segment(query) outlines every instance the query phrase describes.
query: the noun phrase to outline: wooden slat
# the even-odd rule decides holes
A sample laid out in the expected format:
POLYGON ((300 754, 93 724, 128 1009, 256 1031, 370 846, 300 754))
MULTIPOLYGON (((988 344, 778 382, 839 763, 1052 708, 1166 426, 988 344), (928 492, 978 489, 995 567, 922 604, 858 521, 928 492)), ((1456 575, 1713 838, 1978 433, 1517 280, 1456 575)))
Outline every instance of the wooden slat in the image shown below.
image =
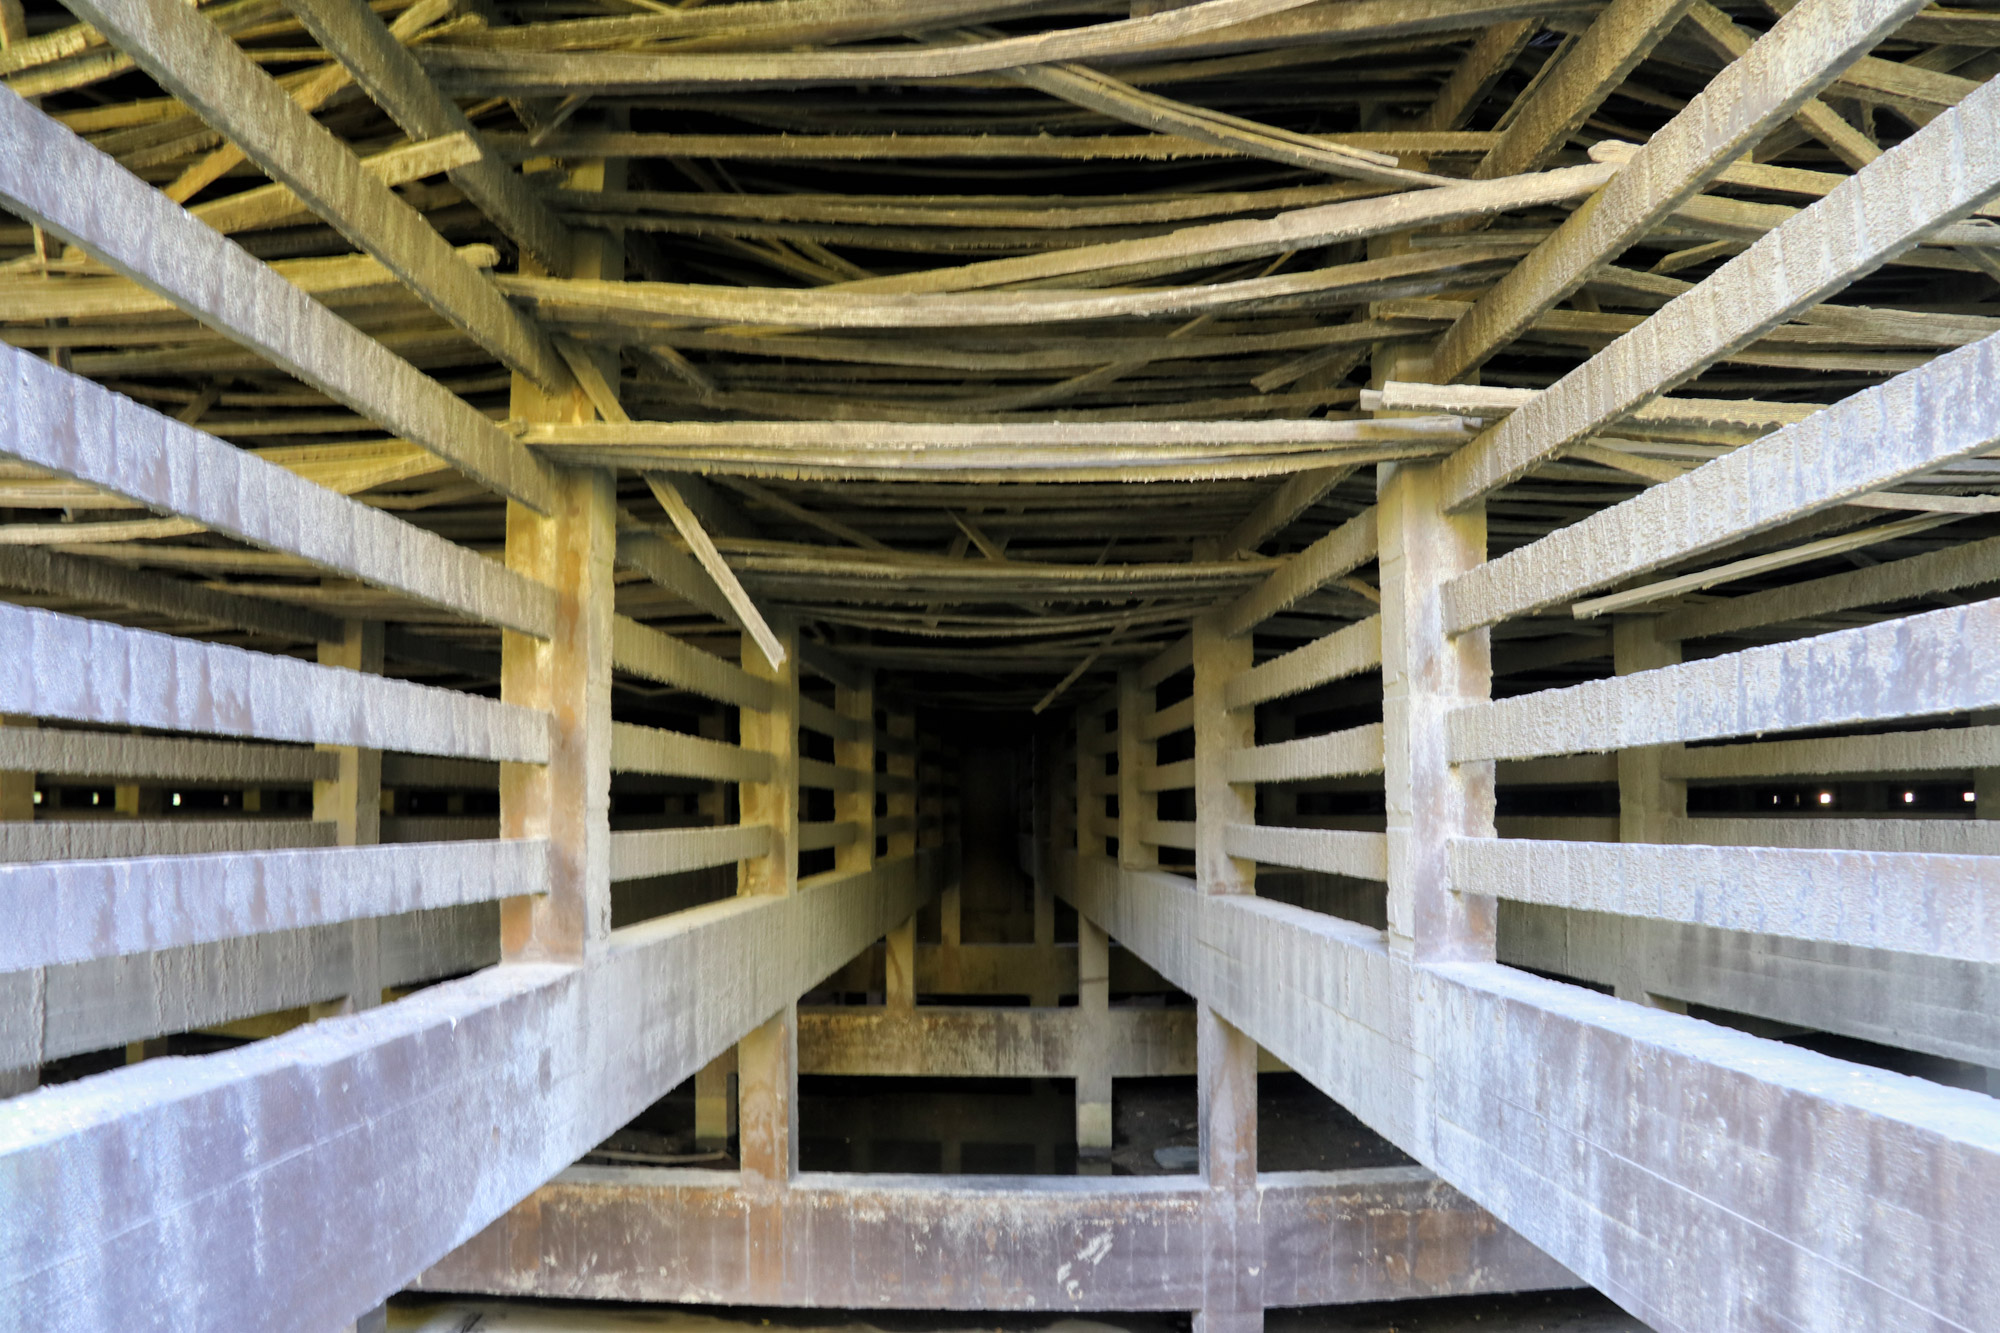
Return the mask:
POLYGON ((308 783, 335 777, 336 757, 331 753, 299 747, 37 728, 0 727, 0 771, 24 771, 38 774, 165 778, 186 781, 223 781, 251 783, 308 783))
POLYGON ((1456 763, 1621 749, 1633 746, 1862 723, 2000 706, 2000 662, 1981 649, 2000 632, 2000 599, 1932 612, 1817 637, 1461 708, 1447 720, 1451 759, 1456 763))
POLYGON ((798 759, 798 779, 801 786, 808 786, 840 792, 854 790, 857 786, 861 775, 854 770, 823 761, 803 758, 798 759))
POLYGON ((189 855, 320 847, 334 843, 336 828, 331 822, 299 819, 203 819, 187 818, 153 819, 104 817, 0 822, 0 862, 13 863, 189 855))
POLYGON ((350 149, 302 108, 239 47, 197 12, 172 0, 79 0, 77 9, 171 93, 192 108, 276 181, 288 186, 359 249, 376 257, 432 308, 507 365, 553 391, 570 385, 566 368, 544 336, 501 296, 484 275, 464 263, 427 220, 361 165, 350 149))
POLYGON ((1172 791, 1192 788, 1195 784, 1194 760, 1192 758, 1145 769, 1139 777, 1139 790, 1146 792, 1172 791))
POLYGON ((1142 688, 1155 688, 1175 675, 1192 667, 1192 635, 1180 638, 1138 668, 1138 681, 1142 688))
POLYGON ((743 859, 768 854, 771 838, 768 825, 730 825, 712 828, 619 831, 611 833, 610 877, 613 883, 656 876, 675 874, 732 864, 743 859))
POLYGON ((1874 949, 1885 949, 1986 963, 2000 962, 2000 858, 1766 848, 1663 846, 1632 843, 1534 842, 1506 839, 1452 839, 1450 854, 1454 883, 1463 890, 1533 903, 1874 949))
POLYGON ((546 638, 555 613, 554 591, 382 511, 370 508, 14 348, 0 346, 0 370, 10 411, 0 419, 0 452, 188 518, 241 541, 302 557, 325 568, 472 618, 546 638))
POLYGON ((802 697, 798 706, 801 725, 837 740, 859 740, 873 729, 870 724, 857 717, 843 717, 828 706, 810 698, 802 697))
POLYGON ((2000 396, 1992 388, 2000 371, 2000 335, 1995 335, 1835 404, 1813 416, 1469 571, 1445 587, 1446 625, 1456 633, 1575 598, 1594 589, 1682 560, 1981 451, 2000 438, 2000 396))
POLYGON ((1233 638, 1250 631, 1265 620, 1287 610, 1328 583, 1377 558, 1378 542, 1375 510, 1373 506, 1288 559, 1256 589, 1237 600, 1223 613, 1224 632, 1233 638))
POLYGON ((1290 782, 1382 772, 1384 760, 1382 723, 1373 723, 1325 735, 1258 746, 1229 753, 1226 763, 1229 781, 1236 783, 1290 782))
POLYGON ((1801 777, 1826 774, 1847 776, 1948 772, 2000 767, 2000 726, 1969 727, 1893 732, 1872 736, 1820 738, 1673 749, 1661 755, 1662 769, 1666 777, 1687 780, 1721 780, 1751 777, 1801 777))
MULTIPOLYGON (((1144 740, 1156 740, 1193 727, 1193 704, 1189 697, 1138 720, 1139 734, 1144 740)), ((1142 688, 1147 688, 1143 671, 1140 678, 1142 688)))
POLYGON ((0 586, 161 614, 184 622, 220 624, 307 642, 340 637, 339 620, 312 610, 216 590, 175 578, 35 548, 0 546, 0 586))
POLYGON ((451 392, 316 302, 105 156, 5 90, 0 90, 0 194, 10 207, 173 303, 176 307, 394 433, 419 444, 499 493, 545 513, 551 503, 545 467, 517 442, 451 392))
POLYGON ((1192 851, 1195 846, 1195 824, 1191 821, 1166 821, 1155 819, 1143 819, 1139 822, 1141 841, 1152 846, 1192 851))
POLYGON ((859 837, 859 823, 852 821, 822 821, 818 822, 803 822, 799 823, 798 846, 800 851, 819 850, 848 846, 859 837))
POLYGON ((547 891, 549 845, 540 839, 493 842, 355 847, 54 863, 0 868, 0 899, 11 925, 0 941, 0 973, 79 962, 547 891))
POLYGON ((1257 666, 1228 681, 1224 688, 1225 706, 1234 709, 1247 708, 1380 667, 1381 663, 1381 617, 1372 616, 1257 666))
POLYGON ((1724 265, 1715 275, 1675 300, 1445 463, 1446 503, 1458 509, 1531 470, 1630 410, 1685 381, 1913 245, 1927 231, 1965 216, 2000 190, 2000 88, 1989 83, 1724 265))
POLYGON ((771 690, 769 682, 749 675, 735 664, 690 645, 673 636, 620 615, 613 622, 612 662, 615 669, 691 691, 719 702, 762 710, 770 708, 771 690))
POLYGON ((632 724, 613 722, 611 732, 611 771, 633 772, 713 779, 732 782, 752 782, 768 780, 771 768, 770 755, 746 750, 741 747, 686 734, 632 724))
POLYGON ((549 735, 547 714, 468 694, 44 611, 0 604, 0 711, 31 716, 278 740, 303 741, 530 763, 547 762, 549 735))
POLYGON ((1224 838, 1229 855, 1267 864, 1378 881, 1387 879, 1387 839, 1383 833, 1340 830, 1237 825, 1229 827, 1224 838))

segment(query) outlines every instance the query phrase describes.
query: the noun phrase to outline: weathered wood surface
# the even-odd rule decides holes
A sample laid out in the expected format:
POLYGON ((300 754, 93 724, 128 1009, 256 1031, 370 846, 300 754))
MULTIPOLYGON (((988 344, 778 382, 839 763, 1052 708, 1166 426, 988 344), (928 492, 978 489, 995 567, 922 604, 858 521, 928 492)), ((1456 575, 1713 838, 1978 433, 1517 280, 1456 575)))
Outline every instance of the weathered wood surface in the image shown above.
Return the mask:
MULTIPOLYGON (((1189 1178, 969 1177, 802 1175, 783 1193, 776 1236, 755 1227, 756 1204, 734 1173, 689 1170, 670 1173, 585 1166, 568 1171, 422 1279, 428 1289, 584 1297, 630 1292, 645 1300, 782 1305, 1054 1311, 1185 1310, 1202 1299, 1203 1253, 1212 1242, 1204 1214, 1206 1187, 1189 1178)), ((1335 1173, 1271 1173, 1259 1182, 1256 1203, 1268 1263, 1265 1291, 1285 1304, 1317 1304, 1569 1286, 1573 1278, 1423 1171, 1389 1168, 1335 1173)))

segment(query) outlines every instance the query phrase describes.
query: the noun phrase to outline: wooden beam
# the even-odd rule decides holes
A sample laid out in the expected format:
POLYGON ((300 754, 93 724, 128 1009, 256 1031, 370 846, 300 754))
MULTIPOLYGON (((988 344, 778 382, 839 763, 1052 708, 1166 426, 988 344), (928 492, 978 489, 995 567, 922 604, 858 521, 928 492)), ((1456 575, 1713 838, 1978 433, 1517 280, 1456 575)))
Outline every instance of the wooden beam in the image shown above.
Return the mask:
MULTIPOLYGON (((12 208, 63 239, 97 255, 120 273, 163 296, 178 308, 349 407, 429 450, 502 494, 539 509, 548 506, 546 467, 470 406, 161 196, 108 158, 4 89, 0 92, 0 194, 12 208), (115 203, 117 222, 112 226, 106 208, 115 203)), ((386 192, 386 187, 356 165, 355 170, 386 192)), ((191 10, 188 21, 207 22, 191 10)))
POLYGON ((0 867, 0 894, 13 924, 0 948, 0 971, 20 971, 431 909, 546 891, 548 844, 518 839, 511 841, 326 848, 309 850, 222 853, 0 867))
POLYGON ((467 266, 419 213, 363 168, 348 147, 302 109, 235 44, 200 13, 169 0, 81 0, 78 12, 114 41, 163 86, 230 139, 275 180, 287 186, 358 247, 381 261, 428 305, 509 366, 555 392, 569 383, 566 368, 541 333, 507 302, 481 273, 467 266))
POLYGON ((13 670, 0 677, 0 711, 41 717, 281 740, 333 743, 446 755, 542 763, 548 755, 547 715, 472 695, 316 665, 288 658, 91 621, 56 613, 0 604, 0 626, 19 651, 12 655, 13 670), (202 686, 182 692, 169 687, 175 681, 200 681, 202 686), (62 671, 47 670, 42 663, 65 662, 62 671))
POLYGON ((1532 405, 1515 413, 1446 463, 1446 503, 1460 509, 1749 343, 1912 245, 1928 230, 1964 217, 2000 189, 2000 161, 1982 152, 2000 126, 2000 87, 1988 85, 1884 155, 1824 198, 1791 218, 1705 281, 1559 381, 1532 405))

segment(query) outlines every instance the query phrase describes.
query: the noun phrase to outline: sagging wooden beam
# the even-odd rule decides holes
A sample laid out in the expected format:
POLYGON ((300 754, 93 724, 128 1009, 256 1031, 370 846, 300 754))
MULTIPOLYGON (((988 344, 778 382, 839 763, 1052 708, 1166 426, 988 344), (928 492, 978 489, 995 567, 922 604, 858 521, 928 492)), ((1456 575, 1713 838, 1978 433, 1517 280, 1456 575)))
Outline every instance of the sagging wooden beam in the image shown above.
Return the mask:
POLYGON ((1448 718, 1449 749, 1453 763, 1620 749, 1634 746, 1890 720, 2000 706, 2000 665, 1989 664, 1977 646, 2000 631, 2000 601, 1985 601, 1810 638, 1464 707, 1448 718))
MULTIPOLYGON (((1923 5, 1921 0, 1807 0, 1707 85, 1691 103, 1640 149, 1632 164, 1499 281, 1441 337, 1432 354, 1431 372, 1441 381, 1460 379, 1570 294, 1600 266, 1609 263, 1830 81, 1841 69, 1923 5)), ((1686 6, 1662 6, 1679 13, 1686 6)))
MULTIPOLYGON (((442 96, 403 43, 398 41, 369 6, 356 0, 298 0, 289 7, 319 43, 351 70, 358 84, 415 141, 465 134, 477 145, 479 136, 457 104, 442 96)), ((495 155, 477 150, 472 158, 449 169, 450 179, 508 236, 552 272, 567 273, 571 255, 568 231, 522 178, 495 155)))
POLYGON ((290 188, 353 243, 398 275, 424 302, 507 365, 556 393, 569 385, 567 369, 540 332, 504 300, 484 276, 464 263, 427 220, 361 165, 347 146, 301 108, 232 41, 201 14, 183 5, 152 0, 79 0, 78 10, 168 90, 236 144, 272 178, 290 188))
MULTIPOLYGON (((501 494, 543 512, 551 502, 545 465, 460 398, 330 311, 73 134, 4 89, 0 94, 0 199, 48 231, 88 251, 206 325, 372 420, 429 450, 501 494)), ((189 10, 190 21, 207 21, 189 10)))
POLYGON ((49 863, 0 868, 0 902, 5 903, 11 927, 0 945, 0 973, 42 968, 539 893, 547 889, 548 845, 540 839, 406 844, 49 863))
POLYGON ((548 759, 549 733, 547 714, 463 693, 49 612, 0 604, 0 633, 11 647, 0 673, 0 711, 38 717, 211 733, 260 739, 317 742, 539 764, 548 759))
MULTIPOLYGON (((1187 1177, 978 1177, 943 1180, 934 1177, 802 1174, 779 1197, 776 1235, 753 1229, 747 1189, 734 1172, 576 1167, 422 1277, 425 1289, 654 1301, 723 1301, 746 1304, 990 1310, 1188 1310, 1202 1303, 1204 1256, 1219 1237, 1206 1216, 1207 1185, 1187 1177), (573 1268, 562 1255, 593 1253, 589 1267, 573 1268)), ((1255 1188, 1255 1211, 1267 1264, 1263 1291, 1274 1304, 1324 1304, 1568 1286, 1574 1279, 1425 1172, 1407 1167, 1328 1173, 1266 1173, 1255 1188)))
POLYGON ((1988 84, 1724 265, 1715 275, 1676 299, 1446 462, 1446 503, 1456 510, 1522 475, 1631 410, 1684 382, 1917 243, 1926 232, 1966 216, 2000 189, 2000 86, 1988 84))

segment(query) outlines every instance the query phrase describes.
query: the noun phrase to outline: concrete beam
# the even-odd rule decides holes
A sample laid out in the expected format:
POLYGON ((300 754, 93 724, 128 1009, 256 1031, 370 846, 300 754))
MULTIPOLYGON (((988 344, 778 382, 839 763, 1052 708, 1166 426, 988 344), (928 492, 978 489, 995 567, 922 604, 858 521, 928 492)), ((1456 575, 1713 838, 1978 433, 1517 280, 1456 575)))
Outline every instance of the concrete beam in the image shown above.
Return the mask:
POLYGON ((1076 1078, 1088 1063, 1116 1078, 1192 1075, 1196 1070, 1193 1012, 1185 1008, 1111 1009, 1094 1021, 1077 1007, 1039 1008, 927 1006, 908 1010, 868 1007, 802 1008, 799 1013, 799 1064, 803 1074, 963 1078, 1076 1078), (1101 1038, 1084 1031, 1092 1020, 1103 1026, 1101 1038))

